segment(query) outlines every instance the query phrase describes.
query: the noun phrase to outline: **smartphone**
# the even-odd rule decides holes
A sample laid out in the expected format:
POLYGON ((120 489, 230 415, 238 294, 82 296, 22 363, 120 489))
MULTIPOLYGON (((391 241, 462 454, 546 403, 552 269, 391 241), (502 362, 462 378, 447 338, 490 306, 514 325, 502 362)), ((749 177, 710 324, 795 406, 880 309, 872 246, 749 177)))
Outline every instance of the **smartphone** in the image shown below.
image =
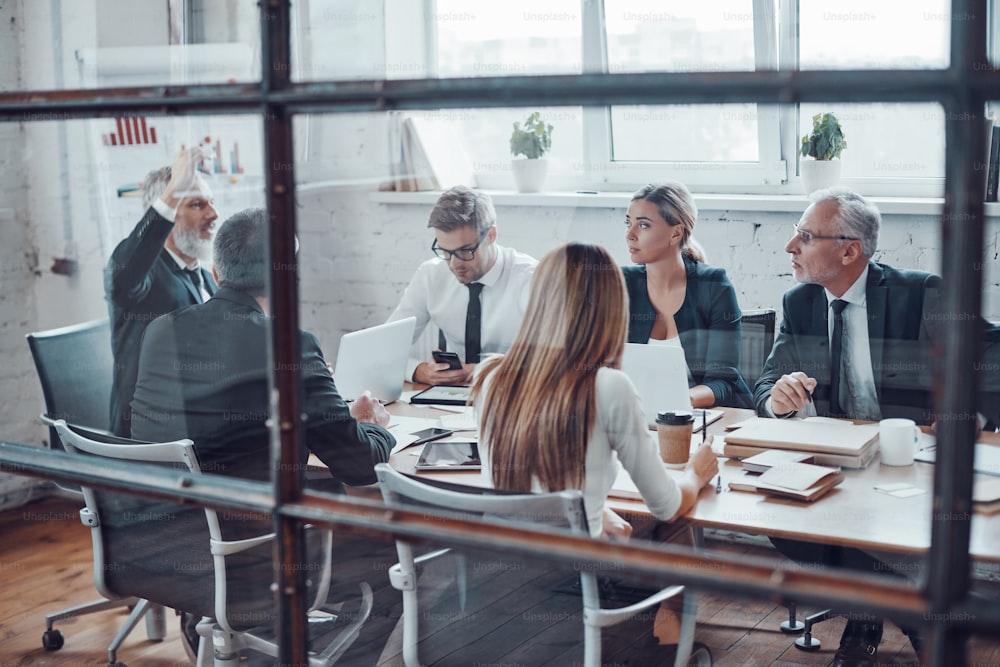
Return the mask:
POLYGON ((448 363, 449 367, 448 370, 457 370, 463 367, 461 360, 456 352, 445 352, 438 350, 432 352, 433 359, 438 363, 448 363))
POLYGON ((420 430, 411 434, 417 438, 411 445, 421 444, 443 438, 452 435, 454 431, 444 428, 432 427, 420 430))

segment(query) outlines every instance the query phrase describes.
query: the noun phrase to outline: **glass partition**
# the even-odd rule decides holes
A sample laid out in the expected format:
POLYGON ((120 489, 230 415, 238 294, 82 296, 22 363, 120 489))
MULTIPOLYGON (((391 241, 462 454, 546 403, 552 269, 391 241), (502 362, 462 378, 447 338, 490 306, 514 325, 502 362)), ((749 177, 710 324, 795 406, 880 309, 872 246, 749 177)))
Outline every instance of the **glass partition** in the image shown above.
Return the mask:
MULTIPOLYGON (((108 117, 64 119, 55 105, 40 105, 37 115, 28 114, 2 127, 8 146, 7 162, 15 167, 3 171, 3 188, 10 204, 0 212, 16 249, 4 257, 4 286, 11 299, 3 315, 19 346, 25 328, 49 328, 104 316, 106 309, 104 271, 114 250, 149 210, 140 200, 148 171, 171 163, 181 146, 202 151, 193 168, 198 175, 201 197, 217 214, 215 229, 244 208, 263 206, 270 195, 276 211, 288 192, 264 190, 267 177, 295 169, 295 227, 300 251, 291 266, 271 262, 271 278, 293 270, 298 281, 299 325, 317 336, 309 345, 320 376, 336 364, 342 336, 387 321, 419 266, 432 258, 430 245, 435 233, 426 223, 441 191, 460 182, 486 191, 496 203, 498 243, 539 258, 565 242, 584 241, 605 245, 618 265, 632 264, 624 223, 633 191, 649 182, 680 180, 692 186, 696 206, 695 235, 704 247, 708 265, 725 270, 741 308, 783 310, 782 295, 797 284, 785 245, 799 236, 792 229, 808 205, 791 165, 796 158, 799 138, 813 113, 830 110, 840 113, 848 139, 843 182, 870 197, 882 211, 882 226, 873 260, 887 265, 941 274, 945 282, 970 278, 941 253, 964 223, 979 223, 975 207, 955 201, 943 228, 935 200, 942 189, 919 179, 954 177, 959 161, 945 162, 944 139, 964 136, 948 130, 977 120, 978 109, 946 114, 937 102, 872 104, 804 103, 796 110, 784 98, 773 105, 734 104, 723 106, 670 104, 670 91, 645 107, 633 103, 648 98, 646 89, 624 87, 614 107, 596 105, 587 92, 571 93, 564 106, 489 107, 484 109, 451 108, 418 81, 415 100, 388 86, 383 108, 399 110, 359 112, 367 103, 324 97, 329 91, 296 87, 278 94, 260 92, 261 112, 246 115, 204 114, 193 106, 178 115, 123 113, 108 117), (539 192, 515 193, 510 138, 513 125, 537 110, 554 128, 549 181, 539 192), (700 139, 703 145, 727 145, 709 157, 720 162, 756 162, 767 167, 732 186, 733 174, 724 170, 700 181, 678 167, 677 160, 694 160, 703 154, 694 147, 700 139), (288 106, 301 103, 330 109, 329 113, 287 116, 294 163, 266 158, 264 128, 281 133, 288 106), (922 196, 918 202, 884 197, 879 185, 880 171, 900 179, 914 178, 922 196), (643 173, 616 169, 611 160, 651 163, 643 173), (714 135, 701 133, 706 121, 714 130, 731 120, 733 127, 714 135), (746 196, 746 192, 765 184, 767 197, 746 196), (916 145, 908 140, 914 133, 922 138, 916 145), (419 111, 405 109, 409 106, 428 107, 419 111), (620 142, 612 143, 613 130, 620 142)), ((413 3, 407 12, 391 1, 384 8, 360 9, 357 3, 300 2, 292 13, 292 63, 276 62, 274 67, 292 67, 296 81, 357 81, 404 78, 489 78, 516 74, 569 75, 585 72, 609 72, 612 81, 628 81, 622 74, 655 71, 705 72, 727 69, 765 73, 781 64, 776 43, 762 50, 758 35, 780 24, 787 13, 746 16, 753 8, 694 10, 658 23, 652 4, 630 16, 633 9, 608 1, 603 14, 589 11, 590 3, 551 4, 541 10, 518 4, 483 10, 445 3, 413 3), (707 28, 690 47, 700 54, 698 63, 685 62, 679 46, 661 60, 646 43, 649 39, 681 39, 692 25, 707 28), (604 25, 613 37, 607 60, 594 57, 594 28, 604 25), (719 56, 725 67, 715 67, 709 57, 720 44, 732 48, 719 56), (400 40, 400 27, 411 27, 411 38, 400 40)), ((559 598, 581 569, 594 568, 621 587, 657 587, 671 580, 664 571, 676 566, 686 579, 718 596, 711 604, 727 607, 731 596, 758 601, 775 597, 772 568, 814 576, 823 596, 810 590, 811 581, 789 575, 778 591, 778 596, 806 600, 818 608, 834 588, 818 569, 797 568, 779 560, 760 536, 782 534, 785 528, 759 525, 780 519, 776 507, 789 508, 787 504, 724 488, 717 494, 712 487, 701 491, 700 506, 715 518, 695 517, 708 531, 704 547, 746 561, 753 577, 744 580, 728 561, 716 568, 711 560, 698 561, 690 544, 668 554, 657 541, 656 527, 636 536, 634 549, 609 550, 603 542, 580 542, 588 547, 598 544, 599 556, 559 557, 557 580, 517 587, 530 607, 507 608, 494 601, 506 591, 505 574, 520 576, 525 572, 505 544, 491 544, 485 531, 477 534, 480 548, 486 544, 492 553, 447 562, 444 567, 428 568, 420 582, 430 594, 421 620, 444 625, 472 616, 496 627, 511 622, 506 631, 517 637, 541 622, 552 622, 540 644, 570 626, 579 631, 578 598, 559 598), (744 552, 732 532, 758 535, 744 552), (622 571, 616 558, 638 564, 634 571, 622 571), (548 602, 558 600, 555 609, 536 610, 532 605, 548 602), (469 578, 454 575, 465 566, 469 578), (641 573, 659 567, 656 576, 641 573)), ((205 396, 182 392, 178 404, 146 402, 145 425, 160 421, 184 425, 183 434, 216 445, 244 445, 252 434, 256 466, 251 475, 237 468, 249 463, 248 451, 233 447, 222 462, 206 455, 204 462, 209 482, 196 490, 174 483, 167 492, 192 501, 190 508, 217 498, 201 490, 228 491, 234 506, 254 507, 246 512, 262 524, 272 522, 256 510, 274 510, 281 535, 279 554, 293 553, 298 537, 288 526, 309 520, 338 524, 331 553, 345 567, 334 574, 335 583, 356 592, 363 580, 375 590, 377 609, 394 609, 379 620, 375 633, 381 640, 392 633, 398 619, 399 594, 389 586, 386 573, 396 558, 387 532, 372 536, 365 531, 393 530, 420 539, 433 534, 435 545, 454 546, 435 530, 448 524, 448 518, 429 512, 387 522, 385 510, 358 502, 355 515, 331 498, 309 492, 304 501, 261 505, 259 485, 229 486, 228 474, 269 482, 277 470, 267 422, 276 423, 266 380, 274 364, 270 347, 264 348, 258 364, 246 375, 213 365, 224 354, 232 355, 238 336, 221 337, 208 326, 186 341, 172 340, 194 355, 180 362, 163 355, 164 369, 181 381, 197 373, 228 388, 252 379, 254 399, 228 410, 213 408, 220 419, 215 430, 195 431, 191 426, 205 417, 205 396), (381 523, 363 522, 374 511, 381 523)), ((146 52, 114 50, 146 48, 145 20, 126 12, 116 22, 137 27, 133 34, 107 33, 100 20, 106 16, 63 5, 57 17, 45 17, 33 7, 25 17, 28 33, 45 44, 64 39, 62 52, 79 54, 79 67, 69 58, 56 67, 43 59, 29 64, 22 55, 16 64, 18 88, 76 88, 242 82, 259 80, 258 17, 250 10, 195 3, 179 3, 185 12, 170 14, 175 3, 167 3, 167 13, 154 20, 167 34, 165 47, 148 62, 146 52), (64 28, 72 20, 88 41, 69 47, 64 28)), ((920 535, 943 515, 932 509, 932 468, 925 466, 909 477, 904 469, 898 477, 918 491, 907 496, 873 489, 865 477, 857 487, 877 500, 853 509, 834 504, 811 506, 828 525, 856 525, 859 532, 876 517, 913 529, 904 536, 923 546, 920 535)), ((874 23, 883 36, 900 32, 890 26, 899 24, 933 46, 918 53, 905 43, 898 56, 882 62, 880 52, 860 48, 863 57, 836 62, 834 66, 880 69, 879 62, 930 69, 947 65, 948 33, 939 5, 895 10, 889 5, 874 23)), ((806 23, 836 28, 856 21, 855 12, 873 11, 859 7, 843 9, 850 16, 808 14, 801 6, 800 49, 792 68, 821 69, 829 54, 815 46, 821 41, 806 23)), ((981 275, 984 287, 982 316, 993 321, 1000 319, 995 263, 996 216, 986 220, 986 254, 968 258, 972 273, 981 275)), ((873 372, 885 371, 899 378, 926 381, 933 354, 907 354, 910 337, 888 357, 892 365, 873 367, 873 372)), ((904 580, 888 577, 890 569, 921 585, 940 575, 929 571, 924 556, 897 560, 888 553, 873 574, 886 576, 872 585, 904 580)), ((927 318, 916 304, 885 323, 889 328, 904 315, 927 329, 957 330, 956 319, 971 320, 977 316, 944 312, 927 318)), ((329 471, 301 450, 283 463, 306 475, 308 483, 336 484, 329 471)), ((968 93, 975 84, 941 76, 926 95, 941 100, 968 93)), ((976 515, 972 553, 989 558, 991 518, 976 515)), ((881 604, 866 597, 865 582, 845 582, 842 604, 856 610, 864 601, 881 604)), ((649 515, 620 495, 611 503, 639 527, 649 528, 649 515)), ((41 429, 24 417, 11 432, 13 436, 41 445, 41 429)), ((931 628, 939 618, 928 614, 917 620, 918 609, 913 589, 897 598, 910 605, 910 620, 931 628)), ((430 327, 410 353, 423 359, 437 344, 436 333, 430 327)), ((973 360, 973 370, 983 371, 987 386, 992 388, 994 356, 973 360)), ((378 502, 377 489, 359 484, 347 496, 378 502)), ((20 395, 19 414, 36 414, 41 399, 20 395)), ((989 168, 976 170, 970 190, 989 189, 989 168)), ((147 324, 160 313, 132 311, 121 320, 147 324)), ((16 379, 34 384, 26 354, 21 357, 16 379)), ((950 599, 940 598, 935 614, 964 613, 950 599)), ((969 490, 959 471, 944 500, 969 490)), ((393 464, 401 469, 412 463, 414 449, 397 452, 393 464)), ((863 547, 878 551, 879 536, 851 536, 863 547)), ((268 220, 274 229, 287 231, 292 221, 280 214, 268 220)), ((285 613, 296 590, 280 589, 279 608, 285 613)), ((287 320, 264 320, 263 327, 287 333, 287 320)), ((656 620, 654 613, 639 618, 636 628, 645 633, 656 620)), ((287 622, 280 627, 286 647, 297 643, 287 622)), ((508 658, 532 665, 538 654, 512 653, 508 658)), ((550 659, 577 658, 578 642, 550 659)), ((223 97, 218 106, 236 108, 246 100, 223 97)), ((968 421, 968 413, 937 416, 944 421, 968 421)), ((739 461, 722 462, 734 476, 742 473, 739 461)), ((796 535, 814 526, 792 519, 796 535)), ((389 410, 399 417, 413 407, 396 404, 389 410)), ((846 485, 818 503, 848 495, 846 485)), ((754 651, 750 638, 730 656, 735 660, 742 649, 754 651)), ((450 413, 438 411, 420 417, 439 421, 450 413)), ((548 543, 539 537, 528 550, 542 551, 548 543)), ((700 622, 728 624, 709 613, 700 622)), ((967 513, 943 516, 944 521, 969 518, 967 513)), ((996 573, 988 566, 981 569, 987 582, 996 573)), ((539 77, 539 99, 550 80, 539 77)), ((291 427, 304 431, 316 424, 308 421, 291 427)), ((215 258, 203 257, 202 269, 215 264, 215 258)), ((950 460, 942 442, 939 461, 950 460)), ((793 98, 801 83, 788 82, 793 98)), ((812 242, 852 241, 819 237, 812 242)), ((304 367, 294 367, 298 379, 305 377, 304 367)), ((945 639, 957 645, 962 637, 947 635, 945 639)), ((946 337, 933 350, 948 349, 946 337)), ((467 547, 462 536, 454 536, 454 543, 467 547)), ((399 420, 394 429, 410 434, 399 420)), ((774 614, 774 606, 764 609, 761 615, 774 614)), ((269 552, 262 561, 270 572, 269 552)), ((561 533, 545 536, 557 543, 561 533)), ((954 395, 950 385, 939 394, 954 395)), ((322 418, 344 417, 340 411, 322 418)), ((993 409, 985 401, 975 407, 993 409)), ((514 531, 511 540, 525 536, 514 531)), ((108 104, 120 104, 113 95, 108 104)), ((395 643, 389 651, 402 651, 395 643)), ((232 519, 243 511, 234 509, 232 519)))

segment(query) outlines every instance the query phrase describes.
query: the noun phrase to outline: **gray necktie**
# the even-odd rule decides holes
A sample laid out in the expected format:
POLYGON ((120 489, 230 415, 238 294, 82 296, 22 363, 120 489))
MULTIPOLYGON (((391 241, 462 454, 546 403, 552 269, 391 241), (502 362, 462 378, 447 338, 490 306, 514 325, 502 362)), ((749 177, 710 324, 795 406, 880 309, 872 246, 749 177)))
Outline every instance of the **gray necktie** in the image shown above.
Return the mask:
POLYGON ((830 366, 831 389, 830 394, 830 417, 844 417, 843 410, 840 400, 840 394, 843 375, 843 348, 844 328, 843 311, 849 302, 836 298, 830 305, 833 311, 834 324, 830 347, 831 351, 830 357, 831 361, 830 366))

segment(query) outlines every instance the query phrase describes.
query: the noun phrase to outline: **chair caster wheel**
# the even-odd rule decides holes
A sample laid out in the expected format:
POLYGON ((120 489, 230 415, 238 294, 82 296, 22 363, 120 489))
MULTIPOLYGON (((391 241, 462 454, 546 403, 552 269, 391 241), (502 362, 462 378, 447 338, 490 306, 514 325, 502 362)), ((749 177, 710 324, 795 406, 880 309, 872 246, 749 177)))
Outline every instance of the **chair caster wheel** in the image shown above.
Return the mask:
POLYGON ((779 627, 782 632, 788 634, 799 634, 804 630, 805 626, 802 621, 797 621, 793 623, 784 620, 779 627))
POLYGON ((703 644, 695 643, 693 646, 691 655, 688 664, 700 667, 711 667, 713 663, 711 653, 708 647, 703 644))
POLYGON ((820 650, 821 642, 817 639, 810 636, 808 639, 804 636, 795 640, 795 645, 798 649, 811 652, 820 650))
POLYGON ((60 649, 64 644, 64 637, 60 630, 55 629, 51 629, 43 632, 42 642, 43 646, 46 651, 55 651, 60 649))

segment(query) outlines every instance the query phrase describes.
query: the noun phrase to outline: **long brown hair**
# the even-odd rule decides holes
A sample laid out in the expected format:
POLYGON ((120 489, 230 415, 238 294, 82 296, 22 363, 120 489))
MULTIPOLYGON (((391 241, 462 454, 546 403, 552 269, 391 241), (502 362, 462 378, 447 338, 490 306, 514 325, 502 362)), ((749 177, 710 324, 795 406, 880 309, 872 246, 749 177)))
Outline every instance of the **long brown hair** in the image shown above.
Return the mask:
POLYGON ((534 272, 526 315, 509 353, 483 361, 472 390, 473 402, 482 399, 480 432, 490 439, 492 480, 497 488, 528 492, 535 477, 547 491, 583 487, 587 444, 596 416, 596 375, 601 366, 619 367, 627 330, 628 312, 627 295, 621 269, 603 246, 583 243, 570 243, 548 252, 534 272), (481 392, 488 375, 490 384, 487 394, 481 392))

